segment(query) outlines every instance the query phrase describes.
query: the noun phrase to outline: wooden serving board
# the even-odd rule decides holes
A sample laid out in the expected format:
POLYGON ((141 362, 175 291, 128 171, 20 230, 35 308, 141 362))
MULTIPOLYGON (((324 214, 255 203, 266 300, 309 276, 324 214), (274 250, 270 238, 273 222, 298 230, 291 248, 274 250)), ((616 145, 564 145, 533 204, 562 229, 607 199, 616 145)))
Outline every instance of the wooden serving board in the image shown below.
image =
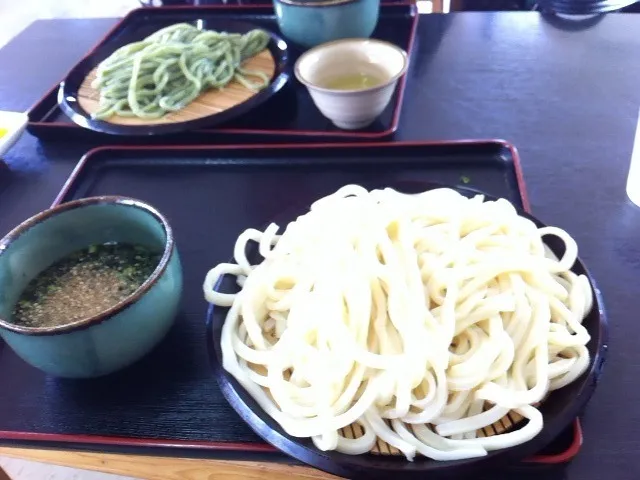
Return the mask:
MULTIPOLYGON (((155 125, 190 121, 216 114, 226 110, 246 101, 257 93, 250 90, 234 80, 221 90, 213 89, 204 92, 182 110, 168 113, 162 117, 155 119, 143 119, 135 117, 123 117, 115 115, 103 120, 112 124, 136 126, 155 125)), ((99 110, 99 91, 91 86, 96 77, 97 66, 89 74, 82 83, 78 92, 78 103, 87 113, 92 114, 99 110)), ((272 79, 276 69, 275 60, 268 48, 256 55, 246 60, 243 64, 244 69, 262 72, 272 79)))

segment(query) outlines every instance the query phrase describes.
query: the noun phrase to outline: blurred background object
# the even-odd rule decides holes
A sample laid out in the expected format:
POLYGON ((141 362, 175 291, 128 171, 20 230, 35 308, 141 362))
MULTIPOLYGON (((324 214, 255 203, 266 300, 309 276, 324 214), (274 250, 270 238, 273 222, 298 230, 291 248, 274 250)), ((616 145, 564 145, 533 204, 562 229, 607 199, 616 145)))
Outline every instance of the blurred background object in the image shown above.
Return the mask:
POLYGON ((636 3, 636 0, 538 0, 538 9, 562 14, 586 15, 591 14, 597 14, 618 11, 631 6, 636 3))
POLYGON ((452 0, 449 2, 443 2, 446 12, 446 3, 450 3, 450 11, 507 11, 532 10, 537 2, 532 2, 528 0, 452 0))
POLYGON ((443 2, 444 6, 443 11, 516 11, 537 10, 562 14, 575 14, 579 15, 590 14, 597 14, 615 11, 630 12, 640 12, 640 5, 637 0, 452 0, 449 2, 443 2), (449 9, 446 8, 448 3, 449 9))
MULTIPOLYGON (((640 3, 636 0, 434 0, 432 1, 417 1, 421 12, 441 12, 446 13, 456 11, 518 11, 537 10, 565 14, 597 14, 615 11, 632 12, 640 12, 640 3)), ((145 7, 162 6, 222 4, 256 4, 265 3, 266 0, 139 0, 140 4, 145 7)))

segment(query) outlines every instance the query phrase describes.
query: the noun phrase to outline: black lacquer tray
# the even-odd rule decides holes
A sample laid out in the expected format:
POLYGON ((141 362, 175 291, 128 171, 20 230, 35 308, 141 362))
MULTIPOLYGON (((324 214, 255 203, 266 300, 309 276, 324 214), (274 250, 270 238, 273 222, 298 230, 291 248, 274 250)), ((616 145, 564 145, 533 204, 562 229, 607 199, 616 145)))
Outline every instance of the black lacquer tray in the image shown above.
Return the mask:
MULTIPOLYGON (((425 181, 473 188, 508 199, 518 207, 528 209, 528 201, 516 150, 503 141, 461 141, 455 142, 235 146, 105 147, 90 151, 77 166, 55 203, 88 196, 112 194, 131 196, 153 204, 166 215, 174 229, 183 264, 185 285, 182 307, 174 328, 158 347, 138 363, 118 373, 98 379, 76 381, 51 378, 24 363, 7 347, 0 343, 0 375, 4 385, 13 385, 0 391, 0 442, 6 444, 176 456, 292 461, 261 440, 230 407, 216 383, 207 350, 206 313, 208 307, 202 296, 202 282, 209 267, 229 258, 237 235, 248 226, 260 228, 289 207, 325 194, 348 182, 369 183, 425 181)), ((535 456, 511 468, 524 472, 567 462, 578 453, 583 438, 577 421, 535 456)))
MULTIPOLYGON (((79 127, 66 116, 58 105, 59 84, 55 86, 29 110, 28 131, 35 136, 46 140, 93 139, 103 142, 150 143, 154 142, 169 143, 227 143, 253 141, 302 141, 316 139, 371 140, 389 138, 397 129, 406 81, 406 76, 399 81, 389 106, 371 126, 359 131, 347 131, 338 129, 318 111, 305 87, 293 77, 291 68, 303 50, 291 42, 287 42, 289 73, 293 78, 276 95, 243 115, 215 127, 164 135, 138 136, 127 139, 79 127)), ((221 22, 241 22, 264 28, 280 36, 273 5, 222 5, 146 8, 134 10, 119 22, 80 63, 84 64, 91 63, 93 56, 114 50, 120 46, 143 37, 159 28, 175 23, 199 20, 217 25, 221 22)), ((388 41, 406 50, 410 56, 415 37, 418 19, 417 9, 414 4, 393 2, 381 5, 379 21, 372 37, 388 41)))

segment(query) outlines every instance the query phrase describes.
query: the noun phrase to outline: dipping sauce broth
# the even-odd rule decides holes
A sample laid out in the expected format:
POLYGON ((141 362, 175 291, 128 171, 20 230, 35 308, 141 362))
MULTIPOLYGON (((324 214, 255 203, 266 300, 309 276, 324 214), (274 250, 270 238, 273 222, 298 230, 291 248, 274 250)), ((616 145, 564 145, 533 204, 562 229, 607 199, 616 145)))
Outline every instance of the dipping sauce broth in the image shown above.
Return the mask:
POLYGON ((43 271, 27 285, 13 311, 13 323, 29 327, 51 327, 72 323, 78 320, 96 315, 107 310, 120 302, 137 290, 153 272, 159 263, 162 253, 143 246, 117 243, 109 243, 101 245, 93 245, 70 255, 55 263, 43 271))

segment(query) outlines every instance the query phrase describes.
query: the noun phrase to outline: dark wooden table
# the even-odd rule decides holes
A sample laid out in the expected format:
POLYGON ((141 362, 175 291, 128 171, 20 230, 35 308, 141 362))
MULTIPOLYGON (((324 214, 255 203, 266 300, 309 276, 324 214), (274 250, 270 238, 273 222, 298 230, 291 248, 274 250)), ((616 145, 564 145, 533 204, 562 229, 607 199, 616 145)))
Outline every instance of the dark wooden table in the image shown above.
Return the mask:
MULTIPOLYGON (((544 221, 566 228, 579 242, 582 257, 590 267, 603 292, 611 322, 609 355, 604 375, 584 418, 585 445, 567 472, 570 479, 640 479, 640 279, 640 209, 627 201, 625 185, 640 103, 640 15, 613 14, 582 25, 544 18, 535 13, 462 13, 445 16, 427 15, 421 18, 397 140, 481 138, 505 138, 518 146, 534 212, 544 221)), ((0 109, 25 110, 56 82, 102 36, 115 19, 37 21, 0 52, 0 109)), ((26 134, 5 158, 9 171, 0 171, 0 234, 34 213, 49 206, 73 166, 90 145, 79 143, 42 144, 26 134)))

